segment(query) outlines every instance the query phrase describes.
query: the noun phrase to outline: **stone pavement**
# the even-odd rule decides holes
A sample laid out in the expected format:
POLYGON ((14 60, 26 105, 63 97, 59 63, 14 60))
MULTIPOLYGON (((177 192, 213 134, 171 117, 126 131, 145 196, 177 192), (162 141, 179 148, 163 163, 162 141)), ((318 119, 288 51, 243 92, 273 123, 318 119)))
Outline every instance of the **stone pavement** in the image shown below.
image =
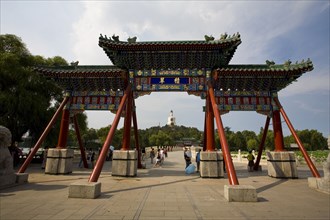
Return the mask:
MULTIPOLYGON (((117 177, 111 177, 111 162, 106 162, 99 180, 102 184, 100 197, 96 199, 84 199, 68 198, 68 188, 71 183, 83 180, 88 180, 92 169, 75 168, 71 175, 45 175, 42 171, 39 164, 31 164, 26 172, 29 173, 29 183, 0 190, 0 220, 15 219, 117 219, 165 220, 184 219, 188 220, 221 219, 330 219, 330 195, 316 191, 308 187, 307 177, 312 175, 306 166, 298 167, 299 179, 275 179, 267 176, 267 167, 263 165, 263 172, 247 172, 245 163, 234 163, 240 185, 251 185, 257 188, 258 202, 249 203, 229 202, 224 198, 224 185, 228 185, 228 180, 225 173, 225 178, 217 179, 200 178, 198 174, 186 175, 184 171, 183 151, 170 152, 162 168, 152 168, 148 159, 147 162, 147 169, 138 169, 138 176, 133 178, 117 177)), ((322 175, 322 169, 318 168, 322 175)))

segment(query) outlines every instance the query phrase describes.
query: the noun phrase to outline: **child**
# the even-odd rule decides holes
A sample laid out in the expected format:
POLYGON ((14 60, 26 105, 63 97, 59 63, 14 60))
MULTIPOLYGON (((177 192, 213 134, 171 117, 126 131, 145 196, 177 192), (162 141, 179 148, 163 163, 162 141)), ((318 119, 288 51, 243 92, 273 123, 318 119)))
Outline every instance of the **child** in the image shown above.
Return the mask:
POLYGON ((253 151, 249 150, 249 153, 247 157, 248 161, 248 171, 251 172, 253 171, 254 161, 255 158, 254 157, 252 154, 252 152, 253 151))

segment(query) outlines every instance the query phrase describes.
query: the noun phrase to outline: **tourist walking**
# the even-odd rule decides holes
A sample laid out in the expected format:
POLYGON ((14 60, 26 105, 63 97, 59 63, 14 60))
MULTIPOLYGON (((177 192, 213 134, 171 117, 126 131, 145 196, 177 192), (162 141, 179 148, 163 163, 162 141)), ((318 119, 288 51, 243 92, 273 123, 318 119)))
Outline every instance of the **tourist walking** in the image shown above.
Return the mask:
POLYGON ((196 157, 197 171, 195 172, 199 172, 200 170, 200 155, 201 149, 199 149, 196 155, 196 157))
POLYGON ((156 162, 154 166, 154 167, 161 166, 161 156, 160 149, 158 149, 157 152, 156 162))
POLYGON ((152 165, 155 157, 155 153, 154 148, 151 148, 150 156, 151 162, 152 165))
POLYGON ((19 158, 21 154, 22 156, 22 150, 18 147, 18 143, 16 141, 15 144, 10 146, 9 148, 8 146, 8 148, 13 159, 13 167, 17 167, 19 163, 20 159, 21 158, 19 158))
POLYGON ((168 157, 167 151, 168 153, 168 147, 165 147, 164 149, 164 153, 165 157, 168 157))
POLYGON ((186 163, 186 167, 184 168, 187 168, 191 163, 191 155, 189 151, 188 152, 188 148, 185 148, 184 151, 184 158, 186 163))
MULTIPOLYGON (((80 160, 78 166, 80 168, 82 168, 83 162, 83 154, 80 155, 80 160)), ((86 155, 87 157, 87 164, 88 162, 88 155, 87 156, 86 154, 86 149, 84 149, 85 153, 85 158, 86 160, 86 155)))
POLYGON ((164 150, 162 147, 159 152, 160 156, 160 165, 162 165, 164 161, 165 157, 164 150))
POLYGON ((251 172, 253 171, 254 161, 255 157, 253 155, 251 150, 250 149, 248 156, 247 155, 248 163, 248 171, 251 172))
POLYGON ((145 160, 145 156, 146 150, 145 152, 145 147, 143 147, 141 151, 141 157, 143 162, 145 160))
POLYGON ((95 154, 95 153, 96 152, 92 151, 90 159, 91 164, 91 168, 94 168, 95 154))

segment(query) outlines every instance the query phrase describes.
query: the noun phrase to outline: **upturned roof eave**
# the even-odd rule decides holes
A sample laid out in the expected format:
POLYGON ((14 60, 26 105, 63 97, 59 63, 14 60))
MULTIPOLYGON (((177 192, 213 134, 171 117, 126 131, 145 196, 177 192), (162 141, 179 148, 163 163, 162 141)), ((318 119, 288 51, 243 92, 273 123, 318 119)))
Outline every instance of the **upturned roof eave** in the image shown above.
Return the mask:
POLYGON ((73 78, 77 77, 82 78, 95 78, 95 77, 99 78, 105 77, 109 78, 116 77, 122 77, 126 72, 126 71, 115 66, 100 66, 94 65, 92 66, 64 66, 46 67, 44 66, 34 67, 33 70, 38 73, 46 77, 55 78, 53 77, 68 78, 73 78))
POLYGON ((103 48, 112 48, 116 49, 121 48, 127 48, 132 49, 130 48, 141 49, 139 48, 148 49, 148 48, 152 49, 156 46, 160 46, 160 47, 164 46, 168 47, 172 46, 175 47, 180 47, 180 46, 188 48, 193 49, 197 46, 209 46, 211 47, 209 48, 222 46, 223 47, 229 47, 233 46, 236 47, 241 43, 241 39, 237 37, 235 38, 230 38, 222 40, 202 41, 204 40, 195 41, 197 40, 175 41, 141 41, 135 42, 115 41, 100 37, 99 40, 99 46, 103 48))
POLYGON ((274 73, 297 72, 301 72, 302 73, 306 72, 311 71, 313 70, 313 66, 312 62, 301 62, 303 63, 288 65, 283 64, 277 65, 256 64, 248 65, 229 65, 218 68, 220 72, 220 73, 231 72, 247 72, 245 73, 254 72, 258 72, 263 73, 261 72, 274 73))

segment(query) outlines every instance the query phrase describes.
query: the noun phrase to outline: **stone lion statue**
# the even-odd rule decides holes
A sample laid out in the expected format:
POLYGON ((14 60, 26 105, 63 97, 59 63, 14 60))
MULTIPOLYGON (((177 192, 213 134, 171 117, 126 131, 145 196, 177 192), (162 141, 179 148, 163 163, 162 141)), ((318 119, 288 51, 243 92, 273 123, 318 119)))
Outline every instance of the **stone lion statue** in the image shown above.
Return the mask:
POLYGON ((11 139, 12 137, 11 133, 9 129, 5 127, 0 125, 0 176, 6 175, 9 174, 14 173, 13 166, 13 160, 8 148, 8 147, 11 143, 11 139))

